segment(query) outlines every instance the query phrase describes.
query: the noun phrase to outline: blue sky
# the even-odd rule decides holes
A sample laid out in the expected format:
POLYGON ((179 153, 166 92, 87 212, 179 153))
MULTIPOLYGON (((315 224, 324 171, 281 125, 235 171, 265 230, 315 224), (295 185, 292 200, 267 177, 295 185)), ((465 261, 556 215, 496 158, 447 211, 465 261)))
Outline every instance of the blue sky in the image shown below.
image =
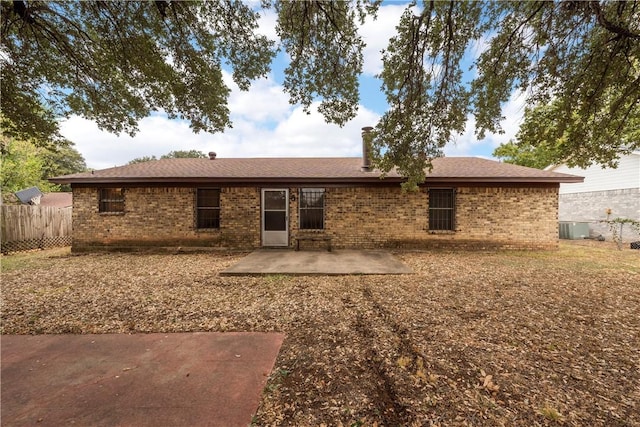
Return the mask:
MULTIPOLYGON (((374 126, 387 107, 384 96, 380 91, 380 81, 374 77, 381 69, 381 51, 395 31, 395 27, 405 6, 399 3, 389 2, 381 6, 376 20, 369 19, 359 30, 367 46, 364 52, 364 71, 360 81, 360 106, 357 117, 342 127, 325 123, 321 115, 314 110, 310 116, 303 112, 301 106, 289 104, 287 95, 282 91, 282 71, 286 65, 287 57, 282 52, 273 64, 273 71, 268 77, 255 81, 248 92, 242 92, 233 84, 230 72, 224 72, 225 80, 232 91, 228 102, 234 127, 219 134, 193 133, 186 122, 170 120, 160 113, 144 119, 139 123, 140 131, 133 138, 126 135, 119 136, 100 131, 92 121, 73 116, 61 124, 62 134, 74 142, 90 168, 99 169, 122 165, 135 158, 154 155, 158 157, 174 150, 199 150, 205 152, 214 151, 221 157, 353 157, 361 155, 360 129, 365 126, 374 126)), ((524 97, 514 95, 502 110, 505 120, 501 123, 505 133, 500 135, 488 134, 484 140, 478 141, 474 134, 474 119, 469 117, 466 131, 444 149, 446 156, 480 156, 490 158, 495 147, 513 137, 519 128, 524 108, 524 97)), ((268 11, 262 15, 260 31, 275 40, 275 13, 268 11)), ((479 44, 473 51, 477 54, 483 47, 479 44)))

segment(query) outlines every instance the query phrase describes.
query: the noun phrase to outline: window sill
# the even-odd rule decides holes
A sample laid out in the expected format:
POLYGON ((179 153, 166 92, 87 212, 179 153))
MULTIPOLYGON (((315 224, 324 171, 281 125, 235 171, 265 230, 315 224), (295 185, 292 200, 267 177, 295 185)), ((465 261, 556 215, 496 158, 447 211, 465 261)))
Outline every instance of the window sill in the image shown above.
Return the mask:
POLYGON ((125 212, 99 212, 99 215, 104 216, 121 216, 125 215, 125 212))
POLYGON ((456 231, 454 230, 427 230, 428 233, 432 235, 451 235, 456 234, 456 231))
POLYGON ((195 231, 197 233, 210 233, 219 232, 220 230, 220 228, 196 228, 195 231))

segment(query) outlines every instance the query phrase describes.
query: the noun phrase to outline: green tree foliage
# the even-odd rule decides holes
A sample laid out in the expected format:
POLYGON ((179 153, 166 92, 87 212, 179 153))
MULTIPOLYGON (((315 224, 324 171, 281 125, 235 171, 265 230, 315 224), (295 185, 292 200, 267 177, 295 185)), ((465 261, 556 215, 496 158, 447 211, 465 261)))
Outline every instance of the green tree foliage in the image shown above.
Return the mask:
POLYGON ((493 156, 507 163, 515 164, 532 168, 543 169, 552 164, 555 163, 553 154, 546 146, 538 145, 536 146, 510 141, 499 146, 493 151, 493 156))
MULTIPOLYGON (((160 159, 183 158, 206 158, 209 156, 204 153, 198 150, 175 150, 161 156, 160 159)), ((134 159, 128 162, 129 165, 139 163, 156 160, 159 160, 153 155, 151 156, 145 156, 134 159)))
MULTIPOLYGON (((516 89, 527 92, 529 106, 554 104, 554 134, 563 136, 559 152, 575 165, 611 162, 621 148, 637 149, 640 144, 636 119, 640 114, 640 1, 477 1, 426 1, 409 3, 383 56, 382 87, 390 107, 375 128, 372 143, 376 165, 388 172, 393 166, 410 178, 406 186, 412 188, 424 178, 424 166, 461 132, 469 115, 474 115, 479 139, 488 132, 500 132, 501 107, 516 89), (466 54, 479 54, 467 79, 466 54)), ((2 2, 2 111, 16 125, 10 132, 47 133, 53 118, 75 113, 95 120, 101 128, 116 132, 135 132, 137 120, 160 108, 171 116, 188 120, 195 131, 218 132, 230 125, 227 104, 228 89, 222 81, 221 64, 227 62, 240 89, 247 89, 251 79, 267 74, 274 52, 272 42, 256 34, 257 13, 242 2, 225 1, 87 2, 2 2), (47 108, 38 114, 30 113, 42 99, 47 108)), ((284 88, 294 103, 301 103, 307 110, 316 99, 327 121, 343 124, 354 116, 359 102, 357 78, 361 72, 363 42, 356 29, 367 14, 375 14, 379 2, 264 1, 262 7, 275 9, 278 17, 277 29, 282 46, 292 60, 285 72, 284 88)))
POLYGON ((140 163, 144 163, 145 162, 158 160, 156 156, 152 155, 153 156, 146 156, 135 158, 130 161, 127 163, 128 165, 140 163))
POLYGON ((233 70, 233 78, 241 89, 248 89, 250 80, 266 74, 273 55, 272 42, 255 33, 258 15, 242 2, 220 1, 185 2, 175 1, 30 1, 1 2, 1 34, 3 43, 2 68, 2 112, 8 121, 2 123, 3 128, 14 136, 25 137, 40 136, 43 141, 58 132, 54 118, 77 114, 96 121, 100 128, 113 132, 135 134, 137 122, 155 110, 162 109, 169 117, 189 120, 193 131, 219 132, 230 124, 227 103, 229 90, 223 81, 221 65, 224 60, 233 70), (42 101, 48 108, 42 113, 34 115, 42 101))
POLYGON ((469 42, 479 38, 487 26, 481 22, 486 17, 483 9, 492 5, 479 2, 436 2, 424 4, 424 9, 417 13, 412 9, 406 9, 397 28, 398 34, 392 38, 383 56, 382 87, 390 107, 376 127, 376 136, 373 140, 374 152, 378 155, 373 159, 386 172, 396 165, 400 173, 410 177, 407 187, 411 188, 424 179, 425 162, 429 165, 432 158, 441 155, 441 150, 451 139, 454 134, 463 132, 470 107, 470 94, 462 80, 463 70, 461 62, 469 42))
POLYGON ((50 191, 54 186, 42 178, 43 161, 39 154, 41 149, 26 141, 14 140, 2 136, 2 190, 3 196, 27 188, 34 186, 38 186, 43 191, 50 191))
MULTIPOLYGON (((640 116, 640 2, 529 1, 525 2, 426 2, 420 12, 406 11, 384 57, 383 85, 390 107, 377 127, 376 150, 379 162, 387 170, 394 165, 410 177, 408 187, 420 181, 423 161, 439 154, 446 143, 450 142, 453 133, 462 132, 465 117, 469 114, 475 115, 477 136, 482 138, 487 131, 500 132, 501 106, 517 88, 527 92, 529 105, 547 105, 553 101, 555 130, 563 136, 561 151, 576 165, 586 166, 593 161, 606 162, 616 157, 622 146, 632 149, 640 146, 640 138, 621 141, 620 134, 638 134, 630 118, 640 116), (460 61, 464 54, 479 46, 485 47, 474 64, 476 73, 471 82, 464 81, 460 61)), ((530 137, 531 146, 538 146, 538 141, 530 137)))
POLYGON ((54 191, 70 191, 69 187, 54 185, 46 180, 50 177, 86 171, 87 169, 85 161, 81 154, 74 148, 70 142, 56 146, 47 146, 37 145, 31 142, 2 136, 0 150, 2 161, 2 190, 3 196, 29 187, 36 186, 43 192, 54 191))
POLYGON ((307 113, 312 102, 317 98, 321 99, 319 110, 328 121, 343 125, 356 115, 359 102, 358 77, 362 70, 363 56, 362 51, 365 45, 357 31, 358 25, 364 22, 367 11, 374 12, 375 6, 367 6, 360 1, 355 2, 339 1, 281 1, 276 3, 278 18, 277 31, 286 52, 292 59, 285 71, 284 89, 290 94, 291 103, 301 103, 307 113))
POLYGON ((552 164, 566 163, 570 166, 585 166, 592 161, 610 167, 616 167, 618 158, 622 155, 628 154, 636 148, 640 139, 640 106, 636 107, 636 111, 626 119, 624 127, 612 137, 609 143, 601 145, 595 149, 582 141, 576 139, 576 134, 583 134, 583 138, 593 137, 593 134, 585 134, 584 131, 589 121, 575 112, 568 117, 564 115, 561 104, 555 102, 548 104, 525 109, 524 120, 514 141, 510 141, 497 147, 493 155, 510 163, 539 168, 543 168, 552 164))
POLYGON ((208 155, 198 150, 177 150, 169 152, 168 154, 161 156, 161 159, 180 158, 208 158, 208 155))
POLYGON ((624 126, 617 130, 612 130, 612 135, 600 135, 600 138, 608 138, 608 143, 593 147, 576 138, 596 138, 598 132, 594 131, 590 132, 588 126, 595 117, 584 117, 575 112, 565 113, 560 103, 554 102, 550 104, 525 109, 524 120, 516 137, 515 146, 524 156, 527 152, 531 152, 548 164, 566 163, 570 166, 588 166, 592 161, 609 167, 616 167, 619 156, 628 154, 639 146, 640 136, 640 104, 636 105, 633 112, 625 120, 624 126))
POLYGON ((543 169, 550 165, 564 162, 565 160, 561 147, 566 138, 562 135, 556 135, 555 114, 550 107, 542 106, 531 109, 526 107, 524 115, 524 121, 515 139, 500 145, 493 151, 493 156, 506 162, 534 168, 543 169))
MULTIPOLYGON (((43 163, 42 172, 43 179, 47 179, 52 177, 82 172, 88 171, 85 159, 79 151, 75 149, 70 141, 66 141, 66 143, 51 147, 45 148, 41 148, 41 158, 43 163)), ((57 185, 58 191, 71 191, 71 186, 68 184, 57 185)))

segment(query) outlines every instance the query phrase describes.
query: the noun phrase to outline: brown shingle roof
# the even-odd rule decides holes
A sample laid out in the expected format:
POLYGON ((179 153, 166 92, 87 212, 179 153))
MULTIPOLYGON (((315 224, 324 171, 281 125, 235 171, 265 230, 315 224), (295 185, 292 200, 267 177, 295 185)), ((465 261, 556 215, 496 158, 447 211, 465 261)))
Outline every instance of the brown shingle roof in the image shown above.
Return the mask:
POLYGON ((42 197, 40 203, 41 206, 46 206, 62 208, 68 207, 72 206, 72 192, 53 192, 51 193, 45 193, 42 197))
MULTIPOLYGON (((267 182, 330 183, 365 183, 380 182, 381 173, 377 170, 366 172, 361 171, 362 158, 218 158, 214 160, 204 159, 165 159, 52 178, 50 180, 56 183, 87 184, 101 184, 201 182, 250 183, 267 182)), ((542 182, 550 183, 571 182, 582 182, 582 177, 523 167, 474 157, 444 157, 433 159, 433 169, 427 177, 427 182, 542 182)), ((388 182, 400 182, 404 179, 392 170, 383 181, 388 182)))

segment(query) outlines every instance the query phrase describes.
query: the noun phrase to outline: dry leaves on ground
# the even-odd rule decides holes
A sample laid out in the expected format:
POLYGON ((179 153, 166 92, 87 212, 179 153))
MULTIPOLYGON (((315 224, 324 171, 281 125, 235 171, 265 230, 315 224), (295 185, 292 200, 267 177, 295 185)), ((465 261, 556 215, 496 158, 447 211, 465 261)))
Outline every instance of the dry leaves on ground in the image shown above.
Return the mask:
POLYGON ((217 273, 240 259, 243 255, 209 254, 169 255, 101 254, 74 256, 63 254, 4 257, 2 279, 2 332, 18 334, 203 331, 284 331, 286 337, 255 418, 255 425, 398 426, 454 425, 493 426, 579 425, 640 426, 640 252, 629 250, 618 252, 610 246, 564 243, 558 252, 399 252, 395 254, 416 272, 409 276, 312 276, 219 277, 217 273))

